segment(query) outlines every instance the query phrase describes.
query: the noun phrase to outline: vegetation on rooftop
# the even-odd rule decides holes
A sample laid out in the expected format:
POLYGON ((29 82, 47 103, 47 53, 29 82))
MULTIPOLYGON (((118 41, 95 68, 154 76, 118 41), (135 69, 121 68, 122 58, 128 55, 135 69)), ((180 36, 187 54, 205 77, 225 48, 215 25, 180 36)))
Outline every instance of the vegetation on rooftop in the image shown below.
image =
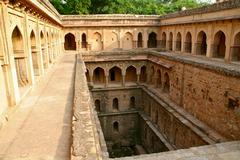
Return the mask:
POLYGON ((61 14, 69 15, 70 14, 125 14, 135 14, 150 15, 154 14, 157 15, 161 15, 165 14, 182 10, 183 8, 190 9, 200 7, 207 4, 208 3, 204 3, 197 1, 199 0, 50 0, 50 1, 55 7, 59 12, 61 14))

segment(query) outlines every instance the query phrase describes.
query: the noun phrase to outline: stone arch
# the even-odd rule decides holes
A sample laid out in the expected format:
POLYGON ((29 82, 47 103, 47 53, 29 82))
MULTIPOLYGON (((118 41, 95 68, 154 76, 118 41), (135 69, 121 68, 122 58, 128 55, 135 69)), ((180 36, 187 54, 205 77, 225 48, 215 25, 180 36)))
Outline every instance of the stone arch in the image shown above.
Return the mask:
POLYGON ((24 31, 20 24, 15 24, 17 25, 13 25, 10 30, 11 30, 11 34, 13 34, 14 30, 17 28, 21 34, 22 36, 24 32, 24 31))
POLYGON ((136 104, 136 100, 134 96, 133 95, 130 99, 130 103, 129 104, 130 108, 135 108, 136 106, 135 102, 136 104))
POLYGON ((113 124, 113 131, 118 132, 119 132, 119 124, 116 120, 113 124))
POLYGON ((112 108, 115 110, 119 110, 119 103, 118 98, 114 98, 112 102, 112 108))
POLYGON ((99 32, 95 32, 93 36, 92 50, 95 51, 99 51, 103 49, 102 38, 101 34, 99 32))
POLYGON ((12 34, 12 43, 14 44, 13 47, 13 51, 15 51, 14 54, 20 53, 20 50, 22 54, 24 51, 24 44, 23 46, 24 42, 23 39, 23 35, 18 26, 16 26, 13 31, 12 34))
POLYGON ((214 42, 212 46, 212 53, 213 57, 218 58, 223 58, 225 57, 226 47, 226 37, 224 33, 225 32, 222 32, 221 30, 217 32, 214 37, 214 42))
POLYGON ((169 34, 168 47, 171 52, 173 49, 173 33, 171 31, 169 34))
POLYGON ((16 69, 18 84, 19 87, 23 87, 27 85, 29 83, 28 80, 27 64, 25 63, 27 62, 25 57, 24 48, 25 44, 24 46, 23 34, 20 31, 18 27, 19 26, 16 26, 13 31, 11 37, 12 41, 12 45, 14 56, 15 65, 16 69))
POLYGON ((95 100, 95 110, 98 112, 102 111, 101 110, 101 103, 99 99, 95 100))
POLYGON ((121 82, 122 80, 122 72, 120 68, 116 66, 112 67, 109 71, 109 78, 110 82, 121 82))
POLYGON ((147 80, 147 69, 145 65, 141 67, 140 74, 140 81, 141 83, 145 83, 147 80))
POLYGON ((157 72, 157 82, 156 86, 157 88, 161 88, 162 87, 162 83, 161 70, 158 69, 157 72))
POLYGON ((76 43, 75 36, 71 33, 69 33, 65 35, 65 37, 64 46, 65 50, 76 50, 76 43))
POLYGON ((231 48, 231 60, 234 61, 238 61, 239 63, 240 59, 240 32, 238 32, 234 37, 234 43, 232 47, 231 48))
POLYGON ((36 40, 36 35, 33 30, 32 30, 30 34, 30 38, 31 50, 32 63, 35 77, 36 76, 39 76, 39 72, 38 59, 37 55, 36 40))
POLYGON ((137 47, 138 48, 142 48, 143 46, 143 37, 141 32, 138 33, 137 47))
POLYGON ((105 83, 105 78, 104 69, 100 68, 102 67, 98 67, 94 70, 93 75, 93 82, 96 83, 105 83))
POLYGON ((123 38, 123 49, 132 49, 133 47, 133 35, 129 32, 125 33, 125 34, 123 38))
POLYGON ((166 33, 164 31, 162 34, 162 39, 161 44, 162 42, 162 48, 166 48, 166 33))
POLYGON ((85 33, 82 33, 81 37, 82 43, 81 42, 82 46, 81 44, 82 48, 85 48, 86 50, 87 46, 87 37, 85 33))
POLYGON ((204 31, 200 31, 197 36, 196 52, 197 55, 206 55, 207 49, 207 37, 205 32, 204 31))
POLYGON ((190 53, 192 52, 192 36, 190 32, 187 32, 185 39, 185 52, 190 53))
POLYGON ((163 90, 165 93, 169 93, 170 91, 170 79, 168 74, 167 71, 164 75, 164 86, 163 90))
POLYGON ((125 78, 126 82, 136 82, 137 81, 137 77, 136 68, 135 67, 131 65, 132 66, 129 66, 126 70, 126 74, 125 78))
POLYGON ((157 48, 157 34, 155 32, 151 32, 148 36, 148 48, 157 48))
POLYGON ((176 38, 176 51, 181 51, 182 41, 182 37, 180 32, 178 32, 176 38))

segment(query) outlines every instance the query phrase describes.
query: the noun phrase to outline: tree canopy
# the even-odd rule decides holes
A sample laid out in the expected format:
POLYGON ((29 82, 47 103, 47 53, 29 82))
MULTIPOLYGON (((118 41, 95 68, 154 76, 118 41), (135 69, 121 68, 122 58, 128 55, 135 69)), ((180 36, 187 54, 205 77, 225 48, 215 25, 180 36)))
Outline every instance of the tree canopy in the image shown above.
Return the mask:
POLYGON ((50 0, 50 1, 61 14, 142 14, 149 15, 153 14, 160 15, 168 13, 182 10, 183 7, 187 9, 189 9, 199 7, 204 5, 207 3, 201 3, 196 0, 50 0))

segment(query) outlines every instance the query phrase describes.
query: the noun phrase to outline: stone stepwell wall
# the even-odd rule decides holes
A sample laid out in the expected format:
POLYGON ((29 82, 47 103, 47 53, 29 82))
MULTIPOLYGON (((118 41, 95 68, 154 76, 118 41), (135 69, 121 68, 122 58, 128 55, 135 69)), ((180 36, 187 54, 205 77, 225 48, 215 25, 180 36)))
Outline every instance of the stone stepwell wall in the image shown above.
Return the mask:
POLYGON ((103 134, 101 134, 101 127, 99 130, 100 123, 98 122, 98 118, 96 118, 96 114, 93 110, 92 101, 90 93, 88 88, 86 79, 85 74, 85 65, 82 60, 80 55, 77 55, 76 60, 76 65, 74 93, 73 111, 72 130, 72 134, 73 142, 71 150, 72 154, 71 156, 71 160, 100 160, 109 155, 104 150, 106 145, 104 141, 103 134), (103 147, 103 152, 101 149, 103 147))

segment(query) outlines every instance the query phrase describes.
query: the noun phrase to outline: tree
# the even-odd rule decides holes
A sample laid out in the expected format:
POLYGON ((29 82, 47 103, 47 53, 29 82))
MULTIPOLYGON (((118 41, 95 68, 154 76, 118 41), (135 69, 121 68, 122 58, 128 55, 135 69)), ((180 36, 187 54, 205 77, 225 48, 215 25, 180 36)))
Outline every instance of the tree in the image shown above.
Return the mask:
POLYGON ((188 9, 199 7, 203 5, 202 3, 198 3, 198 1, 196 0, 65 0, 66 3, 63 3, 62 4, 63 0, 51 0, 52 3, 61 14, 145 14, 149 15, 156 14, 160 15, 172 12, 179 11, 184 7, 188 9))

